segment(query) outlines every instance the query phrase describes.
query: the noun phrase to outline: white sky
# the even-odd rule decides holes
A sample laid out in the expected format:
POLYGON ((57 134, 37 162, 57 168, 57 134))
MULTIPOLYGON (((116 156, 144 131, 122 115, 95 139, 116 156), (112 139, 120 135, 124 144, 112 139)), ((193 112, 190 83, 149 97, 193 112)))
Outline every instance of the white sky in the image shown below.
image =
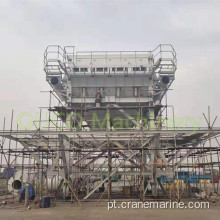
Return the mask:
MULTIPOLYGON (((181 117, 192 116, 196 118, 207 112, 207 106, 211 105, 212 117, 219 114, 220 106, 219 100, 220 94, 220 74, 218 68, 220 61, 220 12, 220 1, 209 0, 171 1, 167 0, 155 1, 97 0, 91 0, 69 1, 65 0, 59 1, 54 0, 50 1, 45 0, 25 1, 21 0, 13 1, 0 0, 0 74, 1 78, 0 89, 0 129, 2 129, 3 116, 7 117, 7 128, 9 125, 11 110, 14 109, 16 115, 22 112, 38 112, 40 106, 48 106, 48 97, 39 91, 51 90, 45 79, 45 74, 43 70, 43 53, 47 46, 52 44, 67 45, 75 45, 77 50, 151 50, 161 43, 172 43, 177 53, 178 67, 174 83, 168 97, 169 103, 175 106, 175 115, 181 117)), ((215 125, 220 126, 220 118, 215 125)))

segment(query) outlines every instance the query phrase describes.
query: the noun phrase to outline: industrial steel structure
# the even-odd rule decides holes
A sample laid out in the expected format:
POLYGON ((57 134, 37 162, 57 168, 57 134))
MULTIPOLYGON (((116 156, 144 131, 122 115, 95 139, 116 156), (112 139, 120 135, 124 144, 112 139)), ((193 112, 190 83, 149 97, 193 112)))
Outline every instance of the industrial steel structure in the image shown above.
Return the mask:
POLYGON ((44 54, 44 70, 46 74, 46 79, 52 88, 50 92, 48 124, 47 128, 42 128, 41 124, 46 122, 40 118, 35 124, 37 129, 22 130, 22 128, 6 130, 4 126, 0 133, 2 138, 1 147, 1 167, 6 171, 4 195, 15 195, 24 184, 29 183, 33 184, 37 196, 48 195, 56 197, 70 198, 78 202, 96 199, 116 199, 131 198, 144 200, 148 197, 159 197, 181 199, 182 196, 190 196, 194 189, 207 191, 209 187, 214 192, 218 192, 218 182, 215 178, 219 176, 219 154, 220 146, 218 140, 220 129, 214 127, 215 120, 211 122, 209 110, 208 116, 203 115, 207 122, 207 127, 190 127, 176 128, 175 123, 173 106, 167 104, 167 93, 174 80, 177 67, 176 53, 172 45, 159 45, 154 51, 106 51, 76 52, 74 47, 48 46, 44 54), (192 182, 189 175, 183 180, 178 176, 182 170, 197 176, 198 181, 192 182), (168 113, 170 112, 173 119, 169 124, 168 113), (207 180, 206 175, 211 176, 210 184, 207 180), (57 100, 56 104, 52 106, 52 100, 57 100), (13 167, 15 173, 9 174, 13 167))

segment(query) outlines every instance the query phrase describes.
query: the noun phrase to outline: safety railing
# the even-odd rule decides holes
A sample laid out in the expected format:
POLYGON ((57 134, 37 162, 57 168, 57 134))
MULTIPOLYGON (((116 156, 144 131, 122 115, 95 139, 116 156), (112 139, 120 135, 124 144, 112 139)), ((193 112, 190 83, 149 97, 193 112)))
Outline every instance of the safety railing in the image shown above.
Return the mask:
POLYGON ((63 62, 63 64, 66 60, 66 54, 65 50, 60 47, 61 46, 55 45, 51 45, 47 47, 44 54, 44 63, 45 67, 50 61, 55 61, 59 60, 63 62))
MULTIPOLYGON (((174 74, 177 68, 177 64, 176 53, 172 45, 168 44, 160 44, 157 48, 152 51, 90 51, 86 51, 74 52, 75 47, 71 46, 67 46, 63 48, 57 45, 52 45, 48 46, 44 54, 44 69, 46 73, 56 74, 55 73, 61 74, 65 72, 64 70, 70 66, 69 71, 73 71, 72 67, 77 66, 77 59, 84 60, 90 60, 90 64, 89 68, 93 70, 96 66, 92 66, 93 59, 98 60, 103 64, 103 67, 109 67, 108 62, 115 59, 120 60, 121 66, 124 67, 123 60, 134 59, 134 64, 136 63, 136 59, 153 59, 154 62, 153 71, 162 74, 174 74)), ((125 70, 124 72, 125 76, 127 73, 125 70)))
POLYGON ((154 71, 159 73, 162 74, 174 74, 177 68, 177 62, 176 53, 172 45, 170 44, 160 44, 159 46, 152 51, 154 62, 154 71))
POLYGON ((47 47, 44 54, 44 69, 46 73, 51 74, 61 74, 65 71, 62 70, 65 69, 66 64, 67 60, 67 55, 73 55, 74 53, 74 47, 67 46, 63 48, 62 48, 58 45, 51 45, 47 47), (72 51, 73 48, 73 53, 72 51))

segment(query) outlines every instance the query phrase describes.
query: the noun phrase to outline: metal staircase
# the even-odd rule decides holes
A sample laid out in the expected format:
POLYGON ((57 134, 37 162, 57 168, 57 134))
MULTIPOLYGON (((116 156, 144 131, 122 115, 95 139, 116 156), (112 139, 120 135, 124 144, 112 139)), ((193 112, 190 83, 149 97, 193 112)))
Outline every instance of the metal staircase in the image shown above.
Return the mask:
POLYGON ((177 68, 177 62, 176 53, 172 45, 168 44, 160 44, 157 48, 152 51, 154 60, 154 65, 153 70, 155 73, 159 73, 162 75, 174 75, 175 72, 177 68))
POLYGON ((70 46, 68 46, 64 47, 64 49, 62 48, 58 45, 51 45, 47 47, 44 54, 44 71, 46 72, 47 76, 59 76, 65 73, 68 74, 68 66, 67 68, 68 57, 70 57, 70 55, 74 57, 74 47, 70 46))

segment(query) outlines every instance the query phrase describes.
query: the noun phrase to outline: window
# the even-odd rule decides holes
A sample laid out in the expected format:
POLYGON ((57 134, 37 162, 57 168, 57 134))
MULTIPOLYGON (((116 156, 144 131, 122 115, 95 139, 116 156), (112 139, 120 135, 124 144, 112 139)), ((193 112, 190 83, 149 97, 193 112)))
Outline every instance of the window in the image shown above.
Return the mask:
POLYGON ((96 68, 96 71, 99 72, 103 72, 103 68, 96 68))
POLYGON ((86 68, 81 68, 81 72, 88 72, 88 69, 86 68))
POLYGON ((141 67, 141 71, 146 71, 146 67, 141 67))
POLYGON ((117 71, 123 71, 123 67, 119 67, 118 66, 117 71))
POLYGON ((139 71, 141 69, 138 67, 133 67, 133 71, 139 71))
POLYGON ((107 68, 104 68, 104 71, 107 72, 107 68))
POLYGON ((74 73, 75 72, 79 72, 79 68, 73 68, 74 73))
POLYGON ((113 66, 112 71, 115 71, 115 67, 114 68, 113 66))

